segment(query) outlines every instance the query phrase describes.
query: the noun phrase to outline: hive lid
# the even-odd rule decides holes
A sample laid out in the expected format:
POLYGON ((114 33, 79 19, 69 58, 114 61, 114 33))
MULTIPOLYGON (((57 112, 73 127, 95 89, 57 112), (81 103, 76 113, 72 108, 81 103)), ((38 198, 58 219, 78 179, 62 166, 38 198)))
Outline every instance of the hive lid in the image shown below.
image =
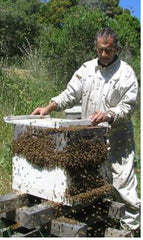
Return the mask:
POLYGON ((71 108, 65 110, 65 113, 69 113, 72 114, 77 113, 81 113, 81 105, 77 105, 79 106, 75 106, 71 108))
POLYGON ((92 124, 91 120, 87 119, 75 119, 77 120, 70 119, 66 119, 52 118, 51 119, 49 115, 42 116, 42 117, 38 115, 22 115, 20 116, 10 116, 4 117, 4 121, 7 123, 13 124, 16 125, 22 125, 35 126, 51 128, 58 128, 62 127, 77 126, 92 125, 92 124))

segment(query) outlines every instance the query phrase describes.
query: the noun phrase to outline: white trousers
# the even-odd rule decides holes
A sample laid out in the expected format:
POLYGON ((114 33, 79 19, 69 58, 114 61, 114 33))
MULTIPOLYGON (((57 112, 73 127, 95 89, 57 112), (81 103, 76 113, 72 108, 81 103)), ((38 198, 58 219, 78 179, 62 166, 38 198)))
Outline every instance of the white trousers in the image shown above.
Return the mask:
POLYGON ((134 146, 134 141, 132 124, 130 122, 127 126, 119 130, 111 130, 111 134, 109 137, 109 142, 108 157, 111 171, 110 182, 112 182, 114 188, 116 200, 120 202, 125 203, 126 206, 125 215, 120 221, 122 227, 131 228, 129 229, 136 230, 140 225, 140 199, 138 198, 137 191, 137 179, 134 170, 134 159, 135 155, 134 146))

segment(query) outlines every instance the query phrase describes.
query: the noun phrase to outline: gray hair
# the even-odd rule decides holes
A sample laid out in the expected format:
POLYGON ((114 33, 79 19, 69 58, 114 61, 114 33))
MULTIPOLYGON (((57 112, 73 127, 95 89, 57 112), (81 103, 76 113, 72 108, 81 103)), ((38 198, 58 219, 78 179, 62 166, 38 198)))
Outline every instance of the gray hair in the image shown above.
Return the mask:
POLYGON ((114 30, 109 27, 106 27, 97 32, 94 43, 94 49, 96 49, 97 41, 97 39, 100 37, 104 37, 102 38, 108 39, 110 36, 114 41, 114 45, 119 53, 120 52, 121 52, 120 42, 119 41, 118 36, 114 31, 114 30))

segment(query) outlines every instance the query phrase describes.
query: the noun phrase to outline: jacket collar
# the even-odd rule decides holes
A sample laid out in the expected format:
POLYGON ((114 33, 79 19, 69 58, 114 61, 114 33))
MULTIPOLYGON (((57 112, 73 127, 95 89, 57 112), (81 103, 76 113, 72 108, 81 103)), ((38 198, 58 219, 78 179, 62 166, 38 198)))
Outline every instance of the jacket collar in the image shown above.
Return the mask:
POLYGON ((106 66, 103 67, 100 63, 98 57, 97 60, 95 68, 95 71, 100 70, 98 69, 103 70, 109 70, 113 68, 118 64, 119 64, 120 60, 120 59, 117 55, 115 59, 110 65, 106 66))

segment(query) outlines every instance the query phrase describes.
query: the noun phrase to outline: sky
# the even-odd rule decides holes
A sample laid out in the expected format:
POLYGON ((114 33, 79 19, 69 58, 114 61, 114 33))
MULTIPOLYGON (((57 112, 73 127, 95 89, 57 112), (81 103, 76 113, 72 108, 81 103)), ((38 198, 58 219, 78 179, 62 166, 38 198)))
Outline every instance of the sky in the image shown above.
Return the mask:
POLYGON ((137 17, 141 22, 141 5, 140 7, 141 3, 141 0, 120 0, 119 4, 122 8, 126 8, 130 10, 131 15, 137 17))

